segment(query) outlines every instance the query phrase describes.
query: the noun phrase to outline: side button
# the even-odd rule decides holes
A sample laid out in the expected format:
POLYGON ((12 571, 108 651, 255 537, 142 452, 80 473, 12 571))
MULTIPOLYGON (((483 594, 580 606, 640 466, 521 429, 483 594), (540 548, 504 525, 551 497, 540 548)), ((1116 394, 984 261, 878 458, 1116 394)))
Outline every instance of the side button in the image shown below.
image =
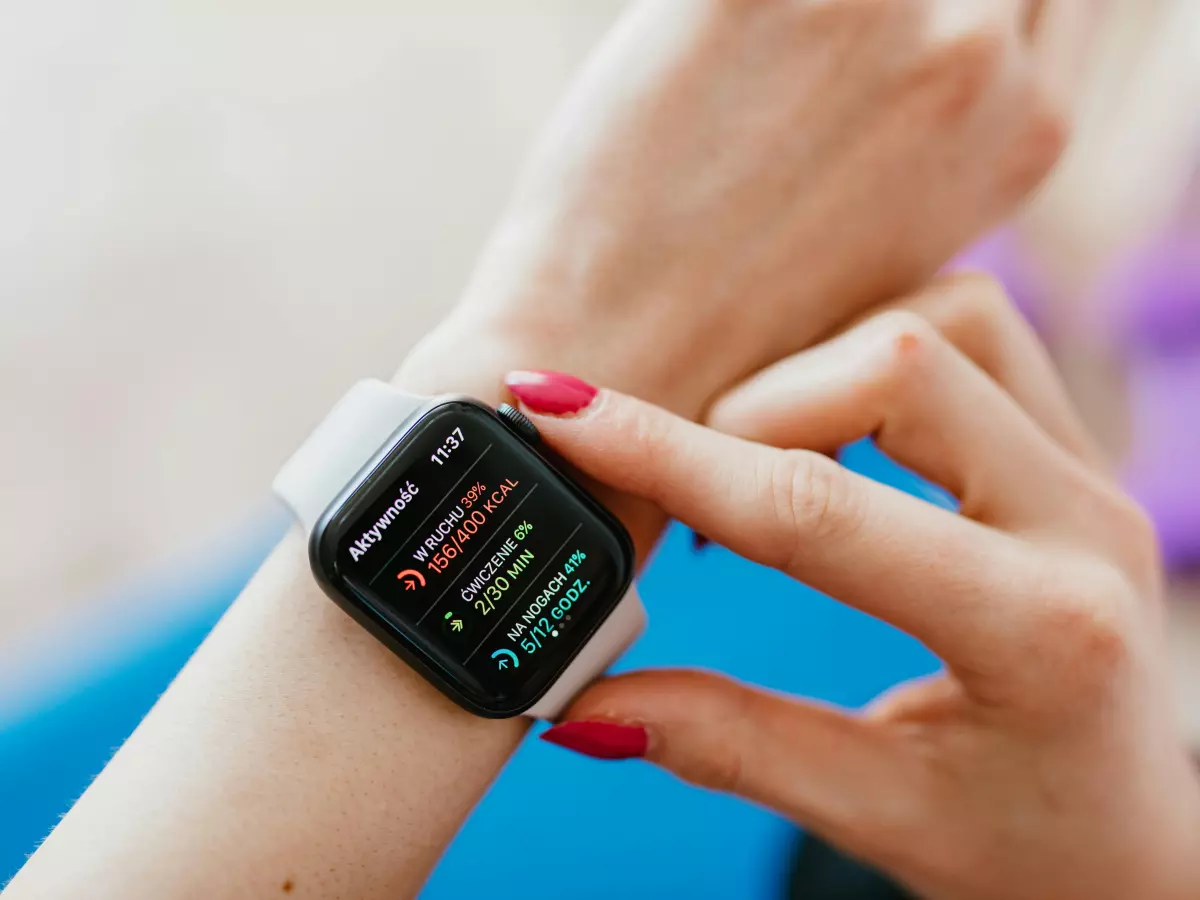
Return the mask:
POLYGON ((507 426, 518 435, 532 445, 540 444, 541 439, 540 434, 534 424, 520 411, 507 403, 503 403, 496 409, 496 413, 507 426))

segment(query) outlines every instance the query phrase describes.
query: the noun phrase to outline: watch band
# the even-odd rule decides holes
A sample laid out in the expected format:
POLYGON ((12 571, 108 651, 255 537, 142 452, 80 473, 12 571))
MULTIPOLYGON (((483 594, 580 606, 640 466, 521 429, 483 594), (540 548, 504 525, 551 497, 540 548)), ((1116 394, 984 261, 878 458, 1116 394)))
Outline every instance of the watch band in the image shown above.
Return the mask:
MULTIPOLYGON (((362 379, 352 386, 281 469, 272 483, 273 492, 289 507, 308 536, 333 501, 406 420, 430 404, 430 398, 405 393, 378 379, 362 379)), ((612 611, 551 687, 524 715, 539 718, 554 718, 580 690, 609 667, 640 634, 646 623, 645 611, 633 584, 612 611)))
POLYGON ((322 513, 394 431, 410 416, 427 403, 429 398, 404 393, 377 379, 365 379, 357 382, 338 402, 278 473, 271 488, 290 508, 303 527, 306 534, 310 534, 322 513))

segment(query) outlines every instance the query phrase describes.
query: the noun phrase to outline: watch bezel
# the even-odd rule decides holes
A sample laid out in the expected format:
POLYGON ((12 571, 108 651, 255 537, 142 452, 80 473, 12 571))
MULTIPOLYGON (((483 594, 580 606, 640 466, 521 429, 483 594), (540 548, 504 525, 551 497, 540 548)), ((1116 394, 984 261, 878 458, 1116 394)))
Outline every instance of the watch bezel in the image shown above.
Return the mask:
POLYGON ((503 420, 490 406, 468 396, 452 395, 434 398, 407 418, 339 493, 316 522, 309 539, 309 558, 314 577, 328 596, 376 638, 459 706, 487 719, 516 717, 534 707, 559 679, 616 608, 633 583, 635 560, 633 542, 623 524, 592 496, 503 420), (515 445, 532 456, 563 489, 575 496, 611 534, 620 552, 618 588, 570 653, 541 687, 518 704, 492 704, 468 691, 462 680, 455 678, 443 662, 434 658, 413 639, 395 618, 384 614, 343 577, 337 577, 336 542, 333 538, 347 521, 353 519, 391 483, 390 470, 410 462, 404 458, 412 436, 426 419, 453 404, 467 405, 486 414, 515 445))

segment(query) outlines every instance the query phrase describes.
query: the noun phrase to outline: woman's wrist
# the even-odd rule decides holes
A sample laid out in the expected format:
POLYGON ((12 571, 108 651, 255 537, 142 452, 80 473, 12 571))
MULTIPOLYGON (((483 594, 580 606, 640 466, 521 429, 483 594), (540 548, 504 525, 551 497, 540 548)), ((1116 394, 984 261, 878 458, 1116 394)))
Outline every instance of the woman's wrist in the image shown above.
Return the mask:
MULTIPOLYGON (((510 294, 506 297, 493 296, 485 303, 466 301, 413 349, 392 380, 402 390, 422 395, 462 392, 492 405, 512 400, 503 384, 503 375, 515 369, 570 369, 603 384, 616 385, 689 417, 695 417, 719 384, 691 374, 679 378, 680 367, 689 365, 686 356, 676 352, 671 341, 660 338, 657 349, 647 346, 639 334, 624 336, 606 331, 577 296, 557 305, 510 294)), ((604 504, 620 518, 632 536, 640 559, 645 559, 666 522, 660 511, 644 501, 622 496, 599 485, 588 484, 604 504)))
MULTIPOLYGON (((616 386, 691 418, 696 416, 710 398, 733 378, 715 365, 707 378, 702 374, 694 342, 689 350, 686 322, 673 329, 660 321, 648 321, 655 314, 655 304, 647 298, 644 316, 624 316, 615 322, 589 284, 572 283, 554 271, 529 272, 521 284, 502 274, 482 285, 476 280, 459 306, 411 350, 392 380, 400 388, 418 394, 465 393, 494 405, 508 398, 501 378, 512 369, 569 369, 601 383, 616 386), (687 367, 688 377, 679 377, 683 366, 687 367)), ((565 264, 545 261, 539 265, 551 270, 565 264)))

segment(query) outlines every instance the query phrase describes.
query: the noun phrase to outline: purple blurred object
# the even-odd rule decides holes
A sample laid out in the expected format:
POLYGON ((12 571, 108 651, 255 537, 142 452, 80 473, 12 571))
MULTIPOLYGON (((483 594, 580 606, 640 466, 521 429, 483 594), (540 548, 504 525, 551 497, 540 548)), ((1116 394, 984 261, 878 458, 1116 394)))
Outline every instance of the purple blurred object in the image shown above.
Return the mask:
POLYGON ((1158 529, 1168 567, 1175 570, 1200 570, 1200 233, 1178 233, 1169 236, 1127 264, 1113 281, 1113 333, 1124 346, 1128 358, 1132 445, 1123 466, 1123 480, 1131 492, 1146 508, 1158 529))
POLYGON ((1122 468, 1122 481, 1150 515, 1158 531, 1168 568, 1175 571, 1200 570, 1200 346, 1196 346, 1191 356, 1180 355, 1164 359, 1147 358, 1134 363, 1129 380, 1133 442, 1122 468))
POLYGON ((1152 356, 1158 358, 1200 355, 1200 233, 1181 233, 1167 236, 1123 266, 1112 280, 1111 290, 1113 317, 1112 325, 1118 343, 1126 346, 1130 356, 1152 356))

